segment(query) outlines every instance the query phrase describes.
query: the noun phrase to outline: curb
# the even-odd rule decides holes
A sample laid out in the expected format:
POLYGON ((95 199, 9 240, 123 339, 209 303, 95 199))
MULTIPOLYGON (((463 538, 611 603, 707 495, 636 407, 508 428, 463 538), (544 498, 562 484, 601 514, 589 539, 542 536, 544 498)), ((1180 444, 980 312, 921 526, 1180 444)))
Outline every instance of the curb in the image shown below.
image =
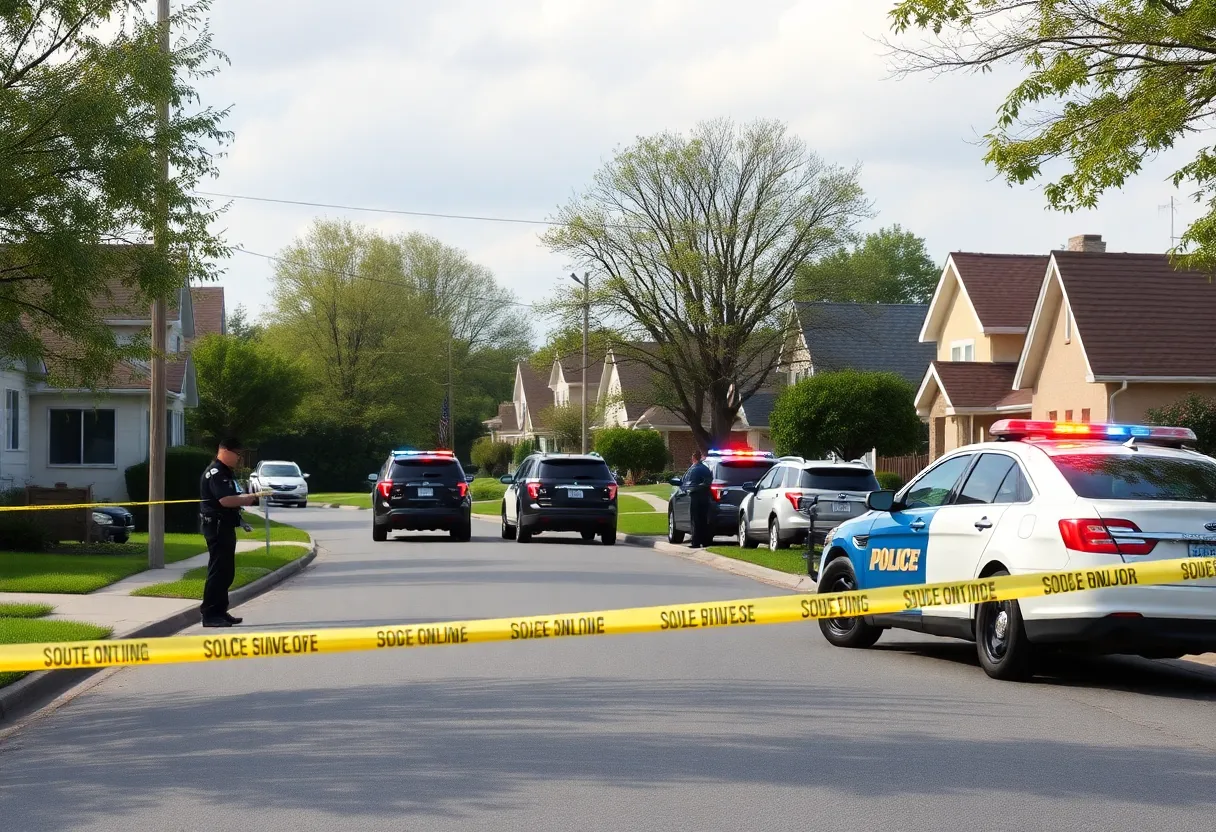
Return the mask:
MULTIPOLYGON (((38 671, 0 689, 0 725, 36 710, 100 672, 115 668, 99 668, 95 670, 38 671)), ((317 543, 313 541, 309 552, 302 557, 229 594, 230 606, 235 607, 247 602, 300 572, 315 559, 318 549, 317 543)), ((133 630, 112 636, 112 640, 157 638, 169 636, 200 622, 201 616, 197 607, 192 607, 166 618, 146 624, 133 630)))

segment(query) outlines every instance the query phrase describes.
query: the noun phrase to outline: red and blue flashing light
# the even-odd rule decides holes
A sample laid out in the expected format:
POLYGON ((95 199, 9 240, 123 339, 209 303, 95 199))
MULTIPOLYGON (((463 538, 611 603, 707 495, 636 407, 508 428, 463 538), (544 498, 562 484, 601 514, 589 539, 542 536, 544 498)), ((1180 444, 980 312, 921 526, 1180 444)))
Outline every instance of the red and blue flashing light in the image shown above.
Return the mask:
POLYGON ((707 452, 707 456, 738 458, 772 458, 773 454, 769 451, 760 451, 749 449, 723 448, 725 449, 712 449, 707 452))
POLYGON ((1009 419, 996 421, 988 431, 994 437, 1011 439, 1032 437, 1037 438, 1082 438, 1114 440, 1140 439, 1153 440, 1166 440, 1178 442, 1196 442, 1196 437, 1193 431, 1187 428, 1177 427, 1092 423, 1057 422, 1040 420, 1009 419))

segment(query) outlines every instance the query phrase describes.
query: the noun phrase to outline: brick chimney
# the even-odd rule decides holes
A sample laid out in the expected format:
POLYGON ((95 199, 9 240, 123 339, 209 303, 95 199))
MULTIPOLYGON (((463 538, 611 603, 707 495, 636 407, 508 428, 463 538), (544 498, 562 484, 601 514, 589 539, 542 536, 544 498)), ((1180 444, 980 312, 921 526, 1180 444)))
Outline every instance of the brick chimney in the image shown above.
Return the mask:
POLYGON ((1068 238, 1067 251, 1104 253, 1106 250, 1106 244, 1102 239, 1101 235, 1093 234, 1085 234, 1068 238))

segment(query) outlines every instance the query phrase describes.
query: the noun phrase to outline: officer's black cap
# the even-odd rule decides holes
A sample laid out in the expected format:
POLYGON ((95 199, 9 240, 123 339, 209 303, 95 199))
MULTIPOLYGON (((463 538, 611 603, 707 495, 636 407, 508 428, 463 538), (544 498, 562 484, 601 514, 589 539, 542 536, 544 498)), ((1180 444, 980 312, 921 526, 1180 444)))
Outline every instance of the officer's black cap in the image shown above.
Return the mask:
POLYGON ((244 449, 240 440, 234 437, 229 437, 222 440, 220 444, 220 447, 233 452, 238 452, 244 449))

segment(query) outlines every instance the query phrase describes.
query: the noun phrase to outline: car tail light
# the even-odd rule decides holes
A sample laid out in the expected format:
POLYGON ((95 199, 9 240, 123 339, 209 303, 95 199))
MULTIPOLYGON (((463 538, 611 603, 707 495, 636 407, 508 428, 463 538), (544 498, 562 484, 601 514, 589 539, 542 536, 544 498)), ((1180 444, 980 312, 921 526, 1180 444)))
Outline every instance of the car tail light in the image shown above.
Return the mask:
POLYGON ((531 499, 535 500, 539 498, 541 489, 541 483, 533 481, 526 484, 528 494, 531 499))
POLYGON ((1137 532, 1141 531, 1137 525, 1131 521, 1123 519, 1088 519, 1063 519, 1059 521, 1059 529, 1065 545, 1071 550, 1089 553, 1104 554, 1146 555, 1152 552, 1156 544, 1155 540, 1145 540, 1135 541, 1121 540, 1116 542, 1109 532, 1116 529, 1137 532))
POLYGON ((462 499, 468 495, 469 487, 468 482, 462 481, 457 483, 458 490, 459 496, 462 499))
POLYGON ((387 499, 390 495, 393 484, 391 480, 382 480, 377 483, 377 491, 382 497, 387 499))
POLYGON ((607 486, 608 499, 610 500, 616 499, 618 491, 618 484, 612 483, 607 486))
POLYGON ((727 487, 725 482, 721 481, 713 481, 710 486, 710 490, 713 501, 720 501, 727 487))
POLYGON ((801 493, 796 491, 788 491, 784 496, 789 500, 795 511, 800 511, 801 493))

